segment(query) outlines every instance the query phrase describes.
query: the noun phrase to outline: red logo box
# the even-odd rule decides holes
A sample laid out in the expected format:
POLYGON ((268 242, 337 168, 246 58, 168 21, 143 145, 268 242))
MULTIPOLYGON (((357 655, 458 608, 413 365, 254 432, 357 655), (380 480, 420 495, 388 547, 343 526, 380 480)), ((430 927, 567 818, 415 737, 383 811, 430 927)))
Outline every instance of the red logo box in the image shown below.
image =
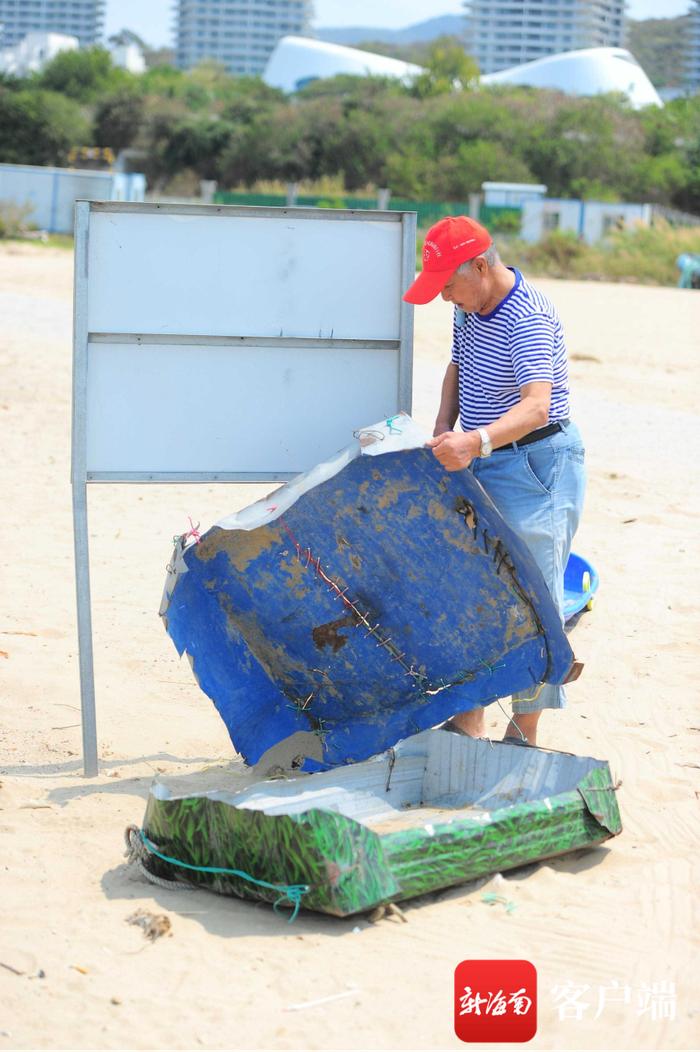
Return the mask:
POLYGON ((464 960, 455 968, 454 1007, 454 1027, 457 1038, 466 1043, 510 1042, 514 1043, 531 1041, 537 1030, 537 974, 535 966, 526 960, 464 960))

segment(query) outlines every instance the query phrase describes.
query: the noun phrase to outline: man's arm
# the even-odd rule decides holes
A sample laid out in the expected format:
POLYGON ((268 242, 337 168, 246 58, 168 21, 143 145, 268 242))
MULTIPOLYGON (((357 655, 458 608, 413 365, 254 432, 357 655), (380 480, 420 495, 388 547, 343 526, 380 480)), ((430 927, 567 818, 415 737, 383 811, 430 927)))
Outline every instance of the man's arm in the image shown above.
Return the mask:
POLYGON ((498 447, 517 440, 535 429, 545 426, 548 422, 552 387, 550 382, 538 381, 524 385, 520 390, 520 401, 486 428, 494 448, 498 447))
POLYGON ((453 429, 459 413, 459 373, 458 366, 454 363, 450 363, 447 367, 443 381, 440 405, 433 434, 438 436, 453 429))
MULTIPOLYGON (((523 386, 520 390, 520 401, 486 428, 494 448, 516 441, 533 430, 545 426, 548 421, 552 384, 538 381, 523 386)), ((435 437, 426 444, 432 448, 436 457, 446 469, 452 471, 467 467, 473 458, 480 455, 481 441, 478 431, 459 433, 448 431, 444 433, 438 431, 436 423, 435 437)), ((447 374, 443 386, 443 396, 437 422, 441 419, 447 379, 447 374)), ((448 374, 450 369, 457 366, 448 366, 448 374)))

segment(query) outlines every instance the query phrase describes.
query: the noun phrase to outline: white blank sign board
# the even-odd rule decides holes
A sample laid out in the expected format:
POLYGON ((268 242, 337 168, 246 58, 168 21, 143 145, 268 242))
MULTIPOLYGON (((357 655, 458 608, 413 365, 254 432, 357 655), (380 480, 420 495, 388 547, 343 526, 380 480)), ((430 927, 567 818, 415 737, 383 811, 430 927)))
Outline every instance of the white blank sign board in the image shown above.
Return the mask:
POLYGON ((88 349, 87 472, 231 472, 265 477, 266 473, 296 473, 321 461, 351 440, 353 431, 367 422, 394 414, 399 398, 397 349, 357 348, 318 348, 301 340, 299 346, 265 346, 252 342, 240 347, 187 344, 90 343, 88 349))
POLYGON ((413 213, 212 206, 168 206, 88 202, 79 204, 76 269, 76 360, 75 421, 83 423, 85 479, 91 481, 222 479, 248 481, 290 477, 342 449, 364 423, 411 408, 412 313, 400 297, 414 277, 415 219, 413 213))
POLYGON ((305 210, 274 209, 266 215, 197 214, 193 215, 96 212, 90 217, 89 256, 90 293, 87 325, 92 332, 143 332, 276 337, 326 337, 394 340, 399 339, 402 267, 402 222, 387 222, 383 213, 354 212, 349 219, 317 218, 334 215, 333 210, 313 210, 314 220, 304 217, 305 210))

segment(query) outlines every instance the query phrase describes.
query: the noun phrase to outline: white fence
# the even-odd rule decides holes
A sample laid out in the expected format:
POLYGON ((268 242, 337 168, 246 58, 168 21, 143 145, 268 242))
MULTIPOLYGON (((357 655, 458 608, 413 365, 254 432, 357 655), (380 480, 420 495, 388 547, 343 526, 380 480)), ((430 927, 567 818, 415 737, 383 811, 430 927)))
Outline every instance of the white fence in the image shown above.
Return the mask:
POLYGON ((139 173, 118 173, 76 169, 22 165, 0 164, 0 208, 4 202, 31 209, 28 221, 43 230, 53 233, 72 233, 74 228, 74 208, 76 200, 99 200, 137 202, 144 200, 146 185, 145 176, 139 173))

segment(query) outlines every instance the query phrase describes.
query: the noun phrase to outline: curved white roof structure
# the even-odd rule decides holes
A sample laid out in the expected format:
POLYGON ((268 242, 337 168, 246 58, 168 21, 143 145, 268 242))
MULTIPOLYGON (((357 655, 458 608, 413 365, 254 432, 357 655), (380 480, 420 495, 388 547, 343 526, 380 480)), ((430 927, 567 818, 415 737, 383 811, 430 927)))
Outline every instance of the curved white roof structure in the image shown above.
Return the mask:
MULTIPOLYGON (((592 48, 557 54, 515 67, 482 76, 479 82, 484 85, 510 84, 555 89, 573 95, 588 96, 610 92, 619 92, 626 95, 635 109, 650 105, 663 106, 662 101, 645 73, 629 51, 619 48, 592 48)), ((264 75, 265 82, 288 93, 296 91, 312 81, 341 74, 365 76, 369 75, 393 77, 406 81, 421 72, 421 67, 377 54, 313 39, 287 35, 279 41, 268 62, 264 75)))
POLYGON ((421 67, 388 57, 310 38, 287 36, 280 39, 269 60, 263 76, 267 84, 287 92, 295 92, 314 80, 345 74, 364 76, 368 75, 408 79, 421 72, 421 67))
POLYGON ((592 48, 557 54, 515 67, 483 76, 480 82, 485 85, 512 84, 560 90, 569 94, 587 96, 610 92, 620 92, 626 94, 635 109, 650 105, 663 106, 662 101, 644 71, 629 51, 619 48, 592 48))

